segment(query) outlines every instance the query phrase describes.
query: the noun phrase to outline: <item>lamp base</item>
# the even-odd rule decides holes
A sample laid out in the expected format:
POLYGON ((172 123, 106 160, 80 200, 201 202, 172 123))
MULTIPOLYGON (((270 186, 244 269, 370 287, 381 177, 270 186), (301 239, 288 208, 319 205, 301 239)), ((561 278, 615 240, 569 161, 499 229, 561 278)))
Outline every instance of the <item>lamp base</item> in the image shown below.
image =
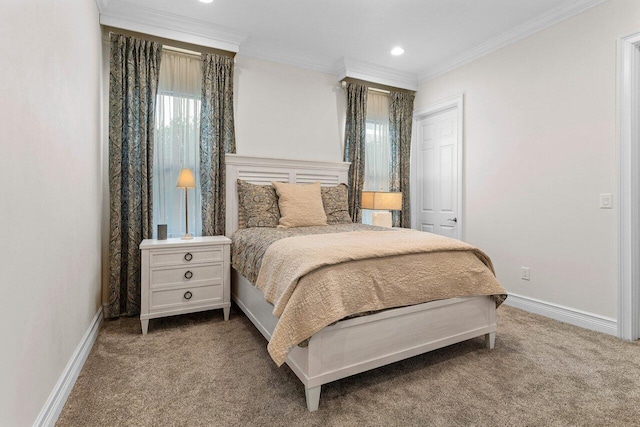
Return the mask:
POLYGON ((193 239, 193 236, 188 233, 185 234, 185 235, 180 238, 183 240, 188 240, 193 239))
POLYGON ((392 228, 392 216, 391 212, 376 212, 374 213, 373 214, 372 225, 381 227, 392 228))

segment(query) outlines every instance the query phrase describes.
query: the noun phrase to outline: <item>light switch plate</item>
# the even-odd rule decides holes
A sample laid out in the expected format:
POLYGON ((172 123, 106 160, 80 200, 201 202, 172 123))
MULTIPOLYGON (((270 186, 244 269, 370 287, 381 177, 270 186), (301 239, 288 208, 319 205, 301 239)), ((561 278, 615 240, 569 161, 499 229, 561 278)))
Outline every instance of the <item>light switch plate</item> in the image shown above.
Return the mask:
POLYGON ((613 197, 614 196, 610 193, 604 193, 600 194, 600 208, 603 209, 612 209, 613 197))

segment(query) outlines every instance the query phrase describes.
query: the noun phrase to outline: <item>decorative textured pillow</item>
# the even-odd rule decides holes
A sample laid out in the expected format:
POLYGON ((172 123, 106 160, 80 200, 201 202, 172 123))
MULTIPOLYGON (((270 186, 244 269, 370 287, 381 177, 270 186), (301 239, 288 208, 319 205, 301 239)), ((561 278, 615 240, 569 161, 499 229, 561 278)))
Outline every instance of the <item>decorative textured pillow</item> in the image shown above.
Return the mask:
POLYGON ((279 227, 301 227, 310 226, 327 225, 327 218, 323 206, 321 194, 321 187, 319 181, 312 184, 292 184, 272 182, 278 196, 278 203, 281 215, 279 222, 279 227))
POLYGON ((237 180, 238 192, 238 204, 239 208, 238 223, 238 228, 265 227, 277 227, 280 215, 277 196, 274 188, 269 185, 255 185, 242 180, 237 180))
POLYGON ((349 214, 348 197, 348 188, 346 184, 340 184, 334 187, 321 187, 321 195, 325 213, 327 217, 327 224, 337 224, 352 223, 352 220, 349 214))

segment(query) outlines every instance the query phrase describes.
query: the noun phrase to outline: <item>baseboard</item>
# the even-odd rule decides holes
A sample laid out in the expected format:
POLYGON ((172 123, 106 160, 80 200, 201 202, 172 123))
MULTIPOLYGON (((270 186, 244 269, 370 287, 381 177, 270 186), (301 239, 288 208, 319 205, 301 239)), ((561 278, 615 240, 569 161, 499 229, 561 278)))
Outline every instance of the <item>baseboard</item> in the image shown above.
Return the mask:
POLYGON ((617 336, 617 321, 614 319, 555 304, 520 295, 510 293, 504 304, 532 313, 541 315, 567 323, 587 329, 617 336))
POLYGON ((82 339, 72 355, 45 404, 33 425, 39 427, 45 427, 54 426, 65 404, 68 397, 97 337, 103 317, 103 307, 101 306, 96 313, 82 339))

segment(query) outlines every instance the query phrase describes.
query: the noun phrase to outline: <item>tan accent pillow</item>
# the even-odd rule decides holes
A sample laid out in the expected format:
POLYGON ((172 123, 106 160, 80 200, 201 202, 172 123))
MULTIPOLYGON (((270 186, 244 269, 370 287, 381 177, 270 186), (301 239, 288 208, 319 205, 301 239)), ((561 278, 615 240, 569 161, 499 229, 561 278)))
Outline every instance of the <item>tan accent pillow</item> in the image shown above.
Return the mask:
POLYGON ((298 227, 327 225, 327 217, 324 210, 321 194, 321 186, 319 181, 312 184, 292 184, 276 182, 272 182, 278 196, 278 203, 281 216, 278 227, 298 227))

